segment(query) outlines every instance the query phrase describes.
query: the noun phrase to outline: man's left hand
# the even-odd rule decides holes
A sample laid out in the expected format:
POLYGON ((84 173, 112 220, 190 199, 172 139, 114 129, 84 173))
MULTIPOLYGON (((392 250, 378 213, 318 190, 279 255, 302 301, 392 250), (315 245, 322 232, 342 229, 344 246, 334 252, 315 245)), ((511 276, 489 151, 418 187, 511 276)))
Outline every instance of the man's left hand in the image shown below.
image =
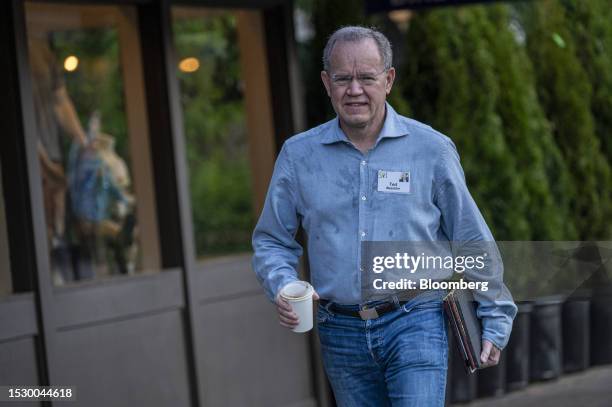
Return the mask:
POLYGON ((501 354, 501 350, 499 349, 489 341, 483 338, 482 345, 481 360, 483 368, 497 365, 499 363, 499 359, 501 354))

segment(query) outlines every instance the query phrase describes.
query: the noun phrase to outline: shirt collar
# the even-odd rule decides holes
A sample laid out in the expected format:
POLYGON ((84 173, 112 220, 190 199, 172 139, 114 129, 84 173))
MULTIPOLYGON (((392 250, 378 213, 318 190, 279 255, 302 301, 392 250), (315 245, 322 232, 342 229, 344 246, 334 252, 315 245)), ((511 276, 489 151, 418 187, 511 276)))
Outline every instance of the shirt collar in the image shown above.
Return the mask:
MULTIPOLYGON (((409 133, 407 125, 395 111, 387 101, 386 103, 386 114, 385 121, 377 139, 377 144, 381 139, 388 138, 395 138, 410 134, 409 133)), ((324 144, 332 144, 338 142, 349 142, 348 138, 342 130, 340 126, 338 116, 330 122, 330 129, 321 136, 320 142, 324 144)))

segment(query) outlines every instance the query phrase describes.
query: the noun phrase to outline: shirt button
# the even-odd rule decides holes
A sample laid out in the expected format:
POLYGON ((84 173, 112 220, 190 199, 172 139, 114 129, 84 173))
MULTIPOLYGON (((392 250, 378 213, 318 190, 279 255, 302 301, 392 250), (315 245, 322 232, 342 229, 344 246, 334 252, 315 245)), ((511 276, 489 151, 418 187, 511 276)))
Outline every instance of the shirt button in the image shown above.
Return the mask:
POLYGON ((364 231, 361 232, 361 237, 365 237, 366 236, 366 232, 364 231))
POLYGON ((364 202, 366 200, 366 196, 362 196, 361 198, 364 202))
POLYGON ((368 163, 364 160, 362 162, 361 160, 361 165, 364 166, 368 163))

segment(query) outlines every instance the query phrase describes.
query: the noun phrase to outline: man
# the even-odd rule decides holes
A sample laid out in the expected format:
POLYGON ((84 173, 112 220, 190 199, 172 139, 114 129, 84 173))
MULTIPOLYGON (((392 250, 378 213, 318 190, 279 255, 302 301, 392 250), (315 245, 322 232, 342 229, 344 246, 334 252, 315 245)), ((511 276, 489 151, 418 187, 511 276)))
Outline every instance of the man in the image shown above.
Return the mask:
MULTIPOLYGON (((437 290, 421 292, 414 290, 412 295, 364 304, 361 291, 361 242, 366 241, 493 241, 491 234, 467 189, 455 147, 450 139, 425 125, 397 114, 386 101, 395 79, 390 43, 379 31, 361 27, 343 27, 331 36, 324 50, 322 80, 337 116, 333 120, 287 140, 278 157, 262 214, 253 235, 253 267, 269 298, 276 303, 281 325, 291 328, 297 324, 297 316, 278 293, 286 284, 297 279, 296 268, 303 250, 294 237, 300 223, 307 233, 311 278, 319 303, 317 317, 324 366, 339 406, 443 406, 444 402, 447 362, 447 334, 441 303, 444 292, 437 290), (405 183, 397 194, 380 189, 380 173, 402 175, 405 183)), ((483 325, 483 349, 480 359, 487 365, 495 365, 508 339, 516 309, 498 274, 487 276, 493 288, 476 296, 483 325)), ((474 280, 479 276, 466 274, 474 280)))

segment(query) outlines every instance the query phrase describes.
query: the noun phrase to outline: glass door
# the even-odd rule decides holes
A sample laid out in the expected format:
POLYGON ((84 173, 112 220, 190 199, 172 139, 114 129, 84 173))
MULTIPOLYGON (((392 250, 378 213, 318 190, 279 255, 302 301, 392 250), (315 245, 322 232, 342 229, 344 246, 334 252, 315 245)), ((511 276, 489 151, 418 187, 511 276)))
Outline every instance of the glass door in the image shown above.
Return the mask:
POLYGON ((126 6, 78 6, 31 2, 26 4, 26 20, 37 137, 37 148, 41 171, 48 247, 53 284, 57 286, 157 270, 160 262, 146 115, 136 10, 126 6))

